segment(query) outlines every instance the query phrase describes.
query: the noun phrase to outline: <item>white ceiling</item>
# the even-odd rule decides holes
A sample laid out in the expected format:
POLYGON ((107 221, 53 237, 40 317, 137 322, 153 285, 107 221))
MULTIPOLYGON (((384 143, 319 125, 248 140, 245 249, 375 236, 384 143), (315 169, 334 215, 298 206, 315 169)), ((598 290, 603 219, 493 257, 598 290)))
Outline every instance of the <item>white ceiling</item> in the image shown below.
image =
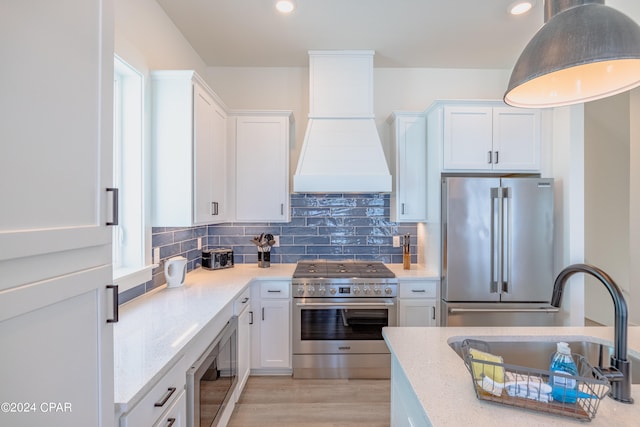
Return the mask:
POLYGON ((297 8, 291 15, 282 15, 276 12, 274 6, 275 0, 156 0, 161 6, 208 66, 308 66, 307 51, 317 49, 366 49, 376 51, 374 62, 376 67, 491 68, 509 69, 513 66, 520 52, 543 23, 542 0, 534 0, 534 7, 527 15, 516 17, 508 15, 507 8, 515 0, 297 0, 297 8))

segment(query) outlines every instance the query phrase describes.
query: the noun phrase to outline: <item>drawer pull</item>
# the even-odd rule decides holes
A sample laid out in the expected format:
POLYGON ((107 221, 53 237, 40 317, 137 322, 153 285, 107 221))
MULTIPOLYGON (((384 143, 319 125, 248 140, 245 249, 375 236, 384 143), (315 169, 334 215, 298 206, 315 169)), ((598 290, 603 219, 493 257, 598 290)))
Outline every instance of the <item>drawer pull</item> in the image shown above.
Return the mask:
POLYGON ((411 292, 416 293, 426 293, 426 290, 424 289, 414 289, 412 290, 411 291, 411 292))
POLYGON ((281 293, 281 290, 267 290, 268 293, 281 293))
POLYGON ((168 418, 167 421, 166 427, 172 427, 176 421, 176 418, 168 418))
POLYGON ((245 297, 241 302, 243 304, 247 303, 249 301, 249 297, 245 297))
POLYGON ((167 391, 160 401, 155 403, 154 406, 156 407, 160 407, 164 406, 176 390, 176 387, 168 387, 167 391))

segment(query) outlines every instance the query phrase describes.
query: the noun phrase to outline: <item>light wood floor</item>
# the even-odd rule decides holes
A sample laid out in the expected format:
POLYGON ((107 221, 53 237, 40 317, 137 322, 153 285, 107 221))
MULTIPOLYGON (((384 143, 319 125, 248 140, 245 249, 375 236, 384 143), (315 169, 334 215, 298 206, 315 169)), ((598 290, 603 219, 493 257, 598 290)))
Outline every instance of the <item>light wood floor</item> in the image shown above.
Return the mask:
POLYGON ((251 376, 248 380, 240 399, 236 405, 228 426, 233 427, 271 426, 288 427, 293 426, 316 427, 353 427, 357 426, 378 427, 390 427, 390 380, 320 380, 294 379, 290 377, 251 376))

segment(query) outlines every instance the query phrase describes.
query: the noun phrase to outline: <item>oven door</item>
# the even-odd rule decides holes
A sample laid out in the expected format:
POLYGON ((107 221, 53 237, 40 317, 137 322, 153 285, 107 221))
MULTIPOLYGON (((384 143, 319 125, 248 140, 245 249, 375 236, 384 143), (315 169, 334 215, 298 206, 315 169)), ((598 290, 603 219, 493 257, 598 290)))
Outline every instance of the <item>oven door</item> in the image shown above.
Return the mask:
POLYGON ((294 298, 293 341, 293 354, 388 353, 388 349, 382 337, 382 327, 396 325, 396 303, 394 298, 294 298))

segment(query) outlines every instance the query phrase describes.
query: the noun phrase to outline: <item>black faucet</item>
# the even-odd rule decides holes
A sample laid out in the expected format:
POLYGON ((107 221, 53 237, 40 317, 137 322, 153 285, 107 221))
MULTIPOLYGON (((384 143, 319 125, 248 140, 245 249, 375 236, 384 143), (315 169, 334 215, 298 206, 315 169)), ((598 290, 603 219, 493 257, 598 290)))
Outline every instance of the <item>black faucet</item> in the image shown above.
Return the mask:
POLYGON ((607 289, 613 300, 615 311, 615 321, 614 325, 615 339, 615 346, 614 353, 611 357, 611 367, 607 369, 599 367, 604 376, 608 378, 611 383, 611 388, 609 396, 618 401, 625 403, 634 403, 631 394, 631 363, 627 358, 627 322, 628 312, 626 302, 620 289, 610 276, 599 268, 585 264, 575 264, 567 267, 560 272, 555 281, 551 303, 555 307, 560 307, 564 285, 573 274, 580 272, 589 274, 598 279, 607 289))

